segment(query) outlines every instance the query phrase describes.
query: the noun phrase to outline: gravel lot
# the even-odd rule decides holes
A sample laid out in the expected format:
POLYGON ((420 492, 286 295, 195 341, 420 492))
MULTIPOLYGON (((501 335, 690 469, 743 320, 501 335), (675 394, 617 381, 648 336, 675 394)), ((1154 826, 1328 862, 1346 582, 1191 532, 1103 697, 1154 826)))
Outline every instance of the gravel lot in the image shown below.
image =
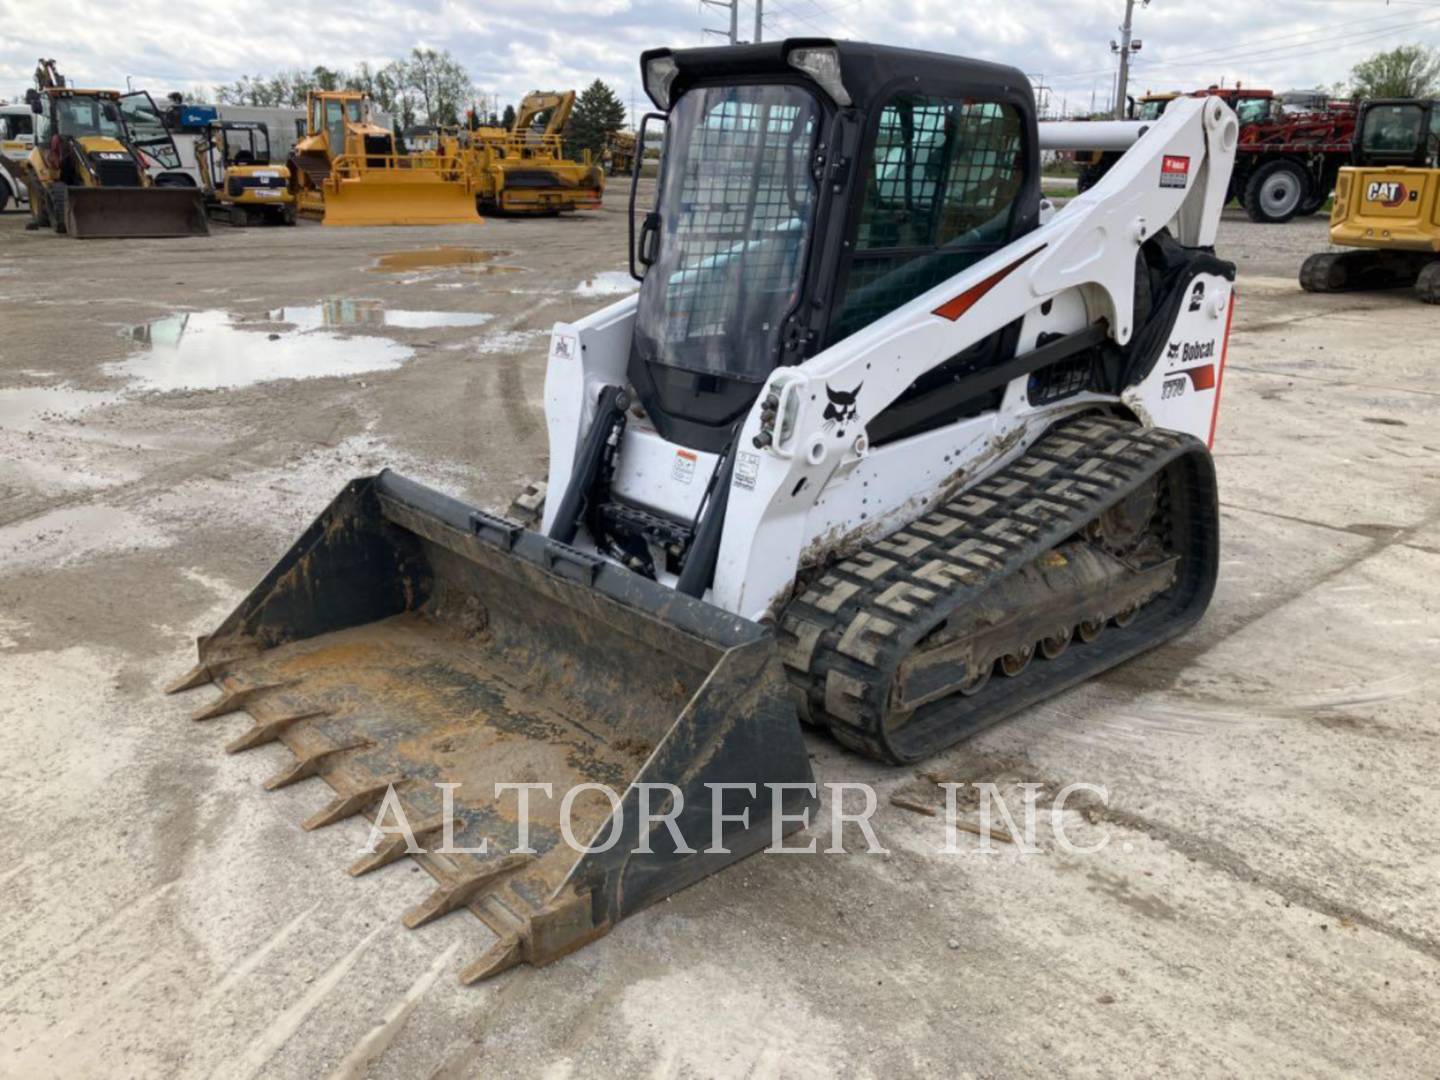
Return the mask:
POLYGON ((1300 259, 1326 244, 1323 219, 1262 228, 1228 211, 1218 249, 1241 269, 1218 441, 1225 546, 1219 592, 1204 622, 1188 635, 990 731, 925 767, 960 780, 1104 785, 1109 802, 1064 818, 1076 843, 1107 842, 1095 855, 1018 852, 943 854, 943 822, 889 804, 888 795, 917 786, 916 770, 883 768, 808 736, 820 780, 869 780, 883 795, 875 826, 890 854, 751 859, 622 924, 607 938, 558 963, 462 988, 455 974, 488 945, 488 931, 464 912, 408 932, 398 919, 431 885, 407 860, 357 881, 343 874, 367 834, 358 820, 308 834, 298 824, 331 797, 317 779, 269 795, 258 785, 290 757, 278 744, 230 757, 220 748, 247 720, 188 723, 196 698, 164 698, 160 688, 192 662, 194 635, 212 629, 346 480, 388 465, 491 509, 544 471, 543 367, 549 325, 602 306, 625 288, 625 190, 616 184, 602 213, 441 229, 223 229, 208 239, 86 243, 24 231, 22 214, 0 215, 0 831, 0 1075, 192 1076, 876 1076, 941 1071, 956 1075, 1433 1075, 1440 995, 1435 777, 1440 771, 1440 396, 1434 311, 1405 294, 1317 297, 1296 287, 1300 259), (480 261, 439 267, 409 253, 449 245, 482 250, 480 261))

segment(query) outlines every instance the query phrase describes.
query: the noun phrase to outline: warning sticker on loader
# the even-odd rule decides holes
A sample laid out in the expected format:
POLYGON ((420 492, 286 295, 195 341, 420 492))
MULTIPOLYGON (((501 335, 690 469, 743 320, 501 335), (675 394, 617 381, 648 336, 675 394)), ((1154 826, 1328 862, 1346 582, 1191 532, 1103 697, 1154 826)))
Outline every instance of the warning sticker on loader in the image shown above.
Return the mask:
POLYGON ((743 451, 738 453, 734 470, 733 487, 751 490, 755 488, 760 468, 760 455, 743 451))
POLYGON ((688 484, 692 483, 696 469, 697 455, 690 451, 681 449, 676 451, 672 467, 672 479, 679 483, 688 484))
POLYGON ((1174 188, 1183 189, 1187 186, 1190 167, 1190 160, 1189 156, 1165 155, 1162 159, 1162 163, 1159 186, 1163 188, 1174 188))
POLYGON ((576 337, 566 334, 557 334, 552 337, 551 352, 551 357, 560 360, 573 360, 578 352, 578 341, 576 337))

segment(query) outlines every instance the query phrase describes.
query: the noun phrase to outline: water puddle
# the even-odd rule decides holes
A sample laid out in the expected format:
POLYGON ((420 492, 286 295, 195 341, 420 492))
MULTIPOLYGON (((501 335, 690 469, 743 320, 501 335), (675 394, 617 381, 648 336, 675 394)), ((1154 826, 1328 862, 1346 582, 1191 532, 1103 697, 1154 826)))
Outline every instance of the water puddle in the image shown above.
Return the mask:
POLYGON ((0 429, 20 432, 37 431, 49 424, 69 420, 89 409, 112 404, 120 399, 116 394, 81 390, 62 386, 28 387, 0 389, 0 429))
POLYGON ((381 300, 367 300, 335 299, 311 306, 284 307, 268 313, 268 321, 292 323, 302 332, 323 329, 341 329, 357 327, 381 327, 418 329, 480 326, 494 317, 486 313, 431 311, 387 310, 381 300))
POLYGON ((437 248, 398 252, 378 256, 374 265, 369 268, 372 272, 389 273, 403 273, 418 270, 443 269, 465 269, 477 274, 515 273, 520 271, 521 267, 497 264, 494 259, 509 255, 509 251, 489 251, 464 247, 442 246, 437 248))
MULTIPOLYGON (((132 379, 144 388, 167 391, 240 387, 273 380, 344 376, 397 368, 413 356, 412 350, 392 340, 370 336, 343 337, 323 329, 303 329, 282 333, 268 333, 246 325, 222 310, 176 314, 126 329, 125 336, 147 348, 133 357, 104 365, 104 373, 132 379)), ((331 326, 322 317, 317 326, 331 326)))
POLYGON ((596 274, 582 282, 575 290, 576 295, 584 297, 598 297, 626 295, 638 289, 639 284, 627 271, 604 271, 596 274))

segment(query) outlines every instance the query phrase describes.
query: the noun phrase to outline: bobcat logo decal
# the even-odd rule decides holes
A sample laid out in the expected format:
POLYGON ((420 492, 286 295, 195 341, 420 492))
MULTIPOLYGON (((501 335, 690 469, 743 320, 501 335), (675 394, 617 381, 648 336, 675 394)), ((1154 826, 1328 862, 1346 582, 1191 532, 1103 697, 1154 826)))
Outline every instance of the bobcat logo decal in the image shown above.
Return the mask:
POLYGON ((828 402, 823 414, 824 426, 827 431, 838 425, 843 425, 857 418, 856 399, 863 386, 863 382, 847 393, 827 386, 826 391, 828 402))

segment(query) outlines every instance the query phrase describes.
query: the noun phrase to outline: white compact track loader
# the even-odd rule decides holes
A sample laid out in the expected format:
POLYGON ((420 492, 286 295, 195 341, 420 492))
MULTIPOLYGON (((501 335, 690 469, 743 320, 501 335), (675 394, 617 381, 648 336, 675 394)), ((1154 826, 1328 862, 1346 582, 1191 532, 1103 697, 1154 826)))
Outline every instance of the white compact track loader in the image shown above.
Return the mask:
POLYGON ((1006 66, 874 45, 811 39, 644 53, 642 73, 665 143, 655 199, 631 237, 639 293, 553 331, 544 393, 551 463, 539 529, 525 528, 388 472, 352 481, 237 610, 200 644, 200 664, 176 689, 216 683, 223 692, 197 719, 246 710, 254 721, 231 750, 280 739, 297 757, 271 786, 320 775, 337 793, 307 828, 358 814, 410 822, 351 868, 358 874, 410 854, 439 882, 406 923, 469 907, 496 935, 463 979, 553 959, 606 932, 616 921, 798 828, 816 801, 802 722, 884 762, 911 763, 1181 633, 1203 615, 1216 581, 1219 538, 1212 442, 1234 297, 1234 268, 1212 250, 1238 136, 1235 116, 1220 99, 1177 99, 1092 189, 1042 216, 1039 155, 1048 142, 1024 74, 1006 66))

